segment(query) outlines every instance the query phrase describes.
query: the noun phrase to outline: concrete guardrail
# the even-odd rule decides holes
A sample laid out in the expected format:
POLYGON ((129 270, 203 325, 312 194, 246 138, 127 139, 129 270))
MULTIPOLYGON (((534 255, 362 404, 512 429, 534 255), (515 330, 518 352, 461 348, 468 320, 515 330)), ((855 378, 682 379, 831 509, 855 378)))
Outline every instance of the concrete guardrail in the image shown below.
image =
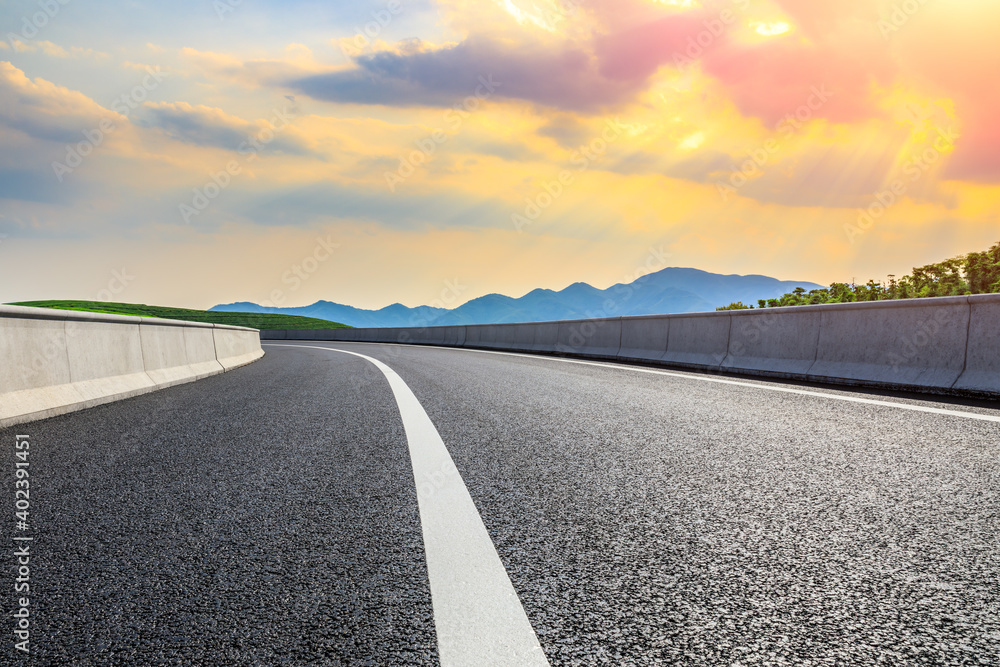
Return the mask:
POLYGON ((536 353, 647 364, 695 370, 888 389, 992 398, 1000 398, 1000 294, 682 314, 534 323, 411 328, 278 331, 261 331, 261 340, 319 340, 434 345, 536 353))
POLYGON ((0 428, 82 409, 218 374, 252 362, 263 356, 257 330, 247 328, 172 320, 0 305, 0 428))

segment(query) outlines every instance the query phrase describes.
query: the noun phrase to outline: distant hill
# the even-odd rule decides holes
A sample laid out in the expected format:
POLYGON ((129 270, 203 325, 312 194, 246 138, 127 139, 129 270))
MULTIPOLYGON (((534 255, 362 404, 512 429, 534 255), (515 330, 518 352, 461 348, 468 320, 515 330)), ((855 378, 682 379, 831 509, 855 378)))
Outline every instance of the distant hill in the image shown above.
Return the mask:
POLYGON ((630 284, 618 284, 602 290, 585 283, 575 283, 560 291, 536 289, 519 298, 493 294, 474 299, 454 309, 444 309, 425 306, 410 308, 397 303, 379 310, 365 310, 328 301, 319 301, 309 306, 286 308, 263 307, 253 303, 243 302, 215 306, 210 310, 218 312, 236 311, 294 315, 331 320, 362 328, 379 327, 428 326, 548 321, 584 318, 713 311, 718 307, 738 301, 754 303, 759 299, 776 298, 800 286, 808 290, 819 288, 818 284, 802 281, 783 281, 760 275, 722 275, 689 268, 668 268, 639 278, 630 284))
POLYGON ((318 319, 282 314, 271 314, 255 312, 223 312, 121 303, 65 300, 55 301, 33 301, 13 303, 8 305, 23 306, 115 314, 241 326, 259 329, 305 329, 348 328, 340 323, 318 319))

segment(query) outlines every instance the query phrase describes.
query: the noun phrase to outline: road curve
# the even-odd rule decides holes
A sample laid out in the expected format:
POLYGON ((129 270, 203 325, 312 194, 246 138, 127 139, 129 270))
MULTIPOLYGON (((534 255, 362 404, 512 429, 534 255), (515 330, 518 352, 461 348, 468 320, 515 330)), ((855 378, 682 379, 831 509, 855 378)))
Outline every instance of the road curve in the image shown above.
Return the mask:
MULTIPOLYGON (((5 545, 13 545, 15 434, 31 436, 31 651, 38 664, 438 664, 440 639, 410 446, 393 390, 377 366, 342 350, 374 358, 395 372, 423 408, 448 451, 548 662, 553 665, 987 665, 1000 664, 1000 409, 575 361, 463 350, 346 343, 267 345, 265 359, 234 372, 94 409, 0 431, 5 545)), ((15 607, 9 574, 7 608, 15 607)))

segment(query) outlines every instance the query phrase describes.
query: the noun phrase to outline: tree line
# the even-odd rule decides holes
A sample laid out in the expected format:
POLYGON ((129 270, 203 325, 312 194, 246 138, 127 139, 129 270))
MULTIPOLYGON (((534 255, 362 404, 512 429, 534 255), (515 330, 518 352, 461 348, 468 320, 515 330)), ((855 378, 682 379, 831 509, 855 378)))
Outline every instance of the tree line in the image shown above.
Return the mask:
POLYGON ((833 303, 839 303, 992 293, 1000 293, 1000 241, 987 250, 956 257, 937 263, 914 268, 911 274, 898 279, 892 274, 885 283, 870 280, 864 284, 832 283, 830 287, 808 291, 800 287, 777 298, 758 300, 757 306, 735 302, 716 310, 734 310, 833 303))

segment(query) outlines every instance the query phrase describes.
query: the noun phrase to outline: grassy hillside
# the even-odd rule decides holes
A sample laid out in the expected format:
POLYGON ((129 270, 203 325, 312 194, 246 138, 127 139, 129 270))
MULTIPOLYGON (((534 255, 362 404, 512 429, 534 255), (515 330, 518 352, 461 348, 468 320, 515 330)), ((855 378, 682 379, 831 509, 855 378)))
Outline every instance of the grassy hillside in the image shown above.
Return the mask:
POLYGON ((117 314, 241 326, 259 329, 327 329, 352 328, 339 323, 319 319, 289 315, 207 311, 136 304, 68 300, 66 301, 31 301, 14 303, 10 305, 117 314))

